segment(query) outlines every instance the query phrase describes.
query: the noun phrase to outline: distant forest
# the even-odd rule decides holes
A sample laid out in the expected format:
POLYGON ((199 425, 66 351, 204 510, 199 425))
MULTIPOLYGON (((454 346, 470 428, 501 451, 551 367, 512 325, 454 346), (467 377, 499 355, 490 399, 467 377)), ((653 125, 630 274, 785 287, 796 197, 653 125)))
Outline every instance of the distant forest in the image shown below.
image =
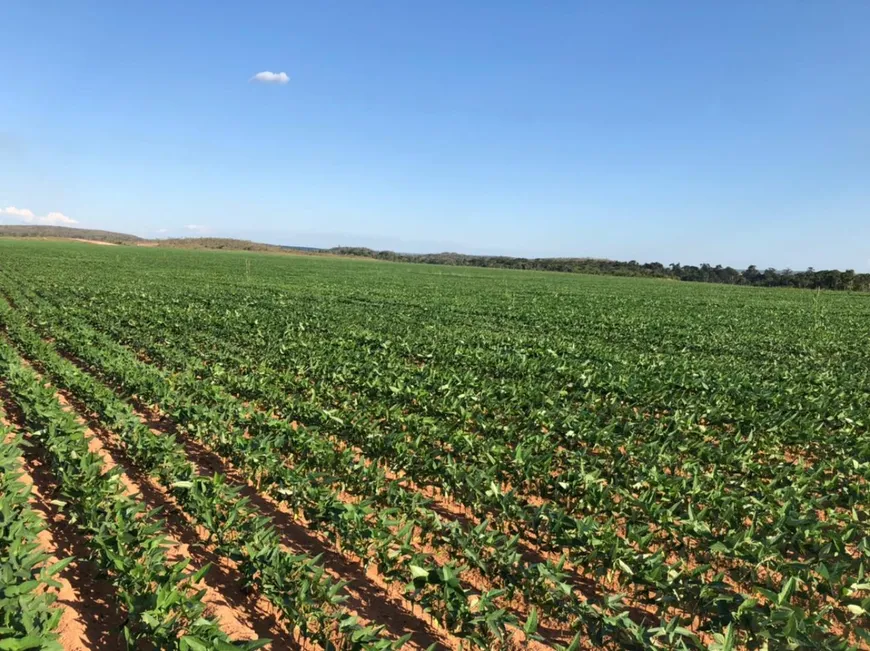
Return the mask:
POLYGON ((327 250, 331 254, 367 257, 391 261, 461 266, 488 267, 622 276, 663 278, 691 282, 700 282, 771 287, 785 287, 855 291, 870 291, 870 273, 857 274, 852 270, 816 270, 811 268, 805 271, 779 270, 771 268, 760 270, 753 265, 743 271, 719 265, 702 264, 698 266, 675 264, 625 262, 587 258, 520 258, 501 256, 483 256, 452 253, 424 254, 407 254, 356 247, 338 247, 327 250))
POLYGON ((20 225, 0 225, 0 237, 36 237, 81 239, 127 245, 271 252, 293 254, 328 254, 365 257, 388 261, 463 266, 488 267, 623 276, 664 278, 692 282, 704 282, 741 285, 858 291, 870 291, 870 274, 835 270, 815 270, 811 268, 805 271, 779 270, 769 268, 762 271, 753 266, 741 271, 733 268, 707 264, 698 266, 673 264, 626 262, 589 258, 522 258, 502 256, 482 256, 453 253, 421 254, 409 254, 358 247, 337 247, 329 249, 273 245, 227 238, 181 238, 150 240, 127 234, 97 230, 50 226, 20 225))
POLYGON ((42 225, 24 225, 6 224, 0 226, 0 237, 48 238, 81 239, 123 245, 134 245, 148 241, 138 236, 101 230, 42 225))

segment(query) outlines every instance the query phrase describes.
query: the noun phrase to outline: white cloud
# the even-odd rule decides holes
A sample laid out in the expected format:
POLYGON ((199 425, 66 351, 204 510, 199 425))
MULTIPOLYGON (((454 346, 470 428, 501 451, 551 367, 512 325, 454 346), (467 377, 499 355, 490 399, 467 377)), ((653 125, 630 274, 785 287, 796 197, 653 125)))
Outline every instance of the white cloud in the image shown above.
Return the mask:
POLYGON ((44 217, 39 217, 35 218, 40 224, 57 225, 64 225, 77 224, 77 221, 59 212, 51 212, 44 217))
POLYGON ((204 233, 209 231, 209 227, 207 226, 194 224, 184 225, 184 229, 191 231, 199 233, 204 233))
POLYGON ((26 219, 27 218, 34 218, 35 216, 33 212, 27 209, 20 209, 13 206, 8 207, 0 210, 4 214, 14 216, 26 219))
POLYGON ((59 212, 51 212, 44 216, 37 216, 31 210, 17 208, 13 206, 5 208, 0 208, 0 214, 10 216, 17 220, 28 224, 39 225, 73 225, 79 222, 59 212))
POLYGON ((284 72, 277 73, 269 71, 265 71, 255 74, 251 79, 251 81, 255 81, 263 83, 276 84, 285 84, 289 82, 289 76, 284 72))
POLYGON ((161 234, 169 232, 168 231, 168 229, 164 228, 160 228, 162 229, 157 229, 157 231, 156 232, 161 234))

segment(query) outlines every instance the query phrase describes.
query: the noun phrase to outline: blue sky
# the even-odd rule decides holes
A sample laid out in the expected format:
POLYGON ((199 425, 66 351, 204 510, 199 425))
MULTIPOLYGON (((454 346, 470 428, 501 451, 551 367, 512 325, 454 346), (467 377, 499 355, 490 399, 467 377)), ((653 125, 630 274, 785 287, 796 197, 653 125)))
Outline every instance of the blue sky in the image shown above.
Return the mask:
POLYGON ((7 223, 77 221, 79 225, 157 236, 205 233, 304 245, 364 245, 408 251, 452 250, 536 256, 569 255, 684 263, 870 269, 870 3, 865 0, 730 2, 443 2, 192 2, 8 2, 0 8, 0 208, 7 223), (262 71, 287 74, 287 83, 262 83, 251 78, 262 71))

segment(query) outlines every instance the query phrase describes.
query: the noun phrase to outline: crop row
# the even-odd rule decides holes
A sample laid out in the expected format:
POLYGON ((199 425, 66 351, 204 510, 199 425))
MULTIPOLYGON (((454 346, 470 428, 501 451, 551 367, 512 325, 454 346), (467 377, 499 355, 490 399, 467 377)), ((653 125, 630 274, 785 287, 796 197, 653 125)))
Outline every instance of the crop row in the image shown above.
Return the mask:
MULTIPOLYGON (((819 540, 829 548, 821 576, 814 568, 806 573, 791 565, 770 564, 771 551, 795 548, 795 539, 782 537, 783 527, 794 526, 795 530, 805 534, 809 521, 784 509, 781 518, 761 523, 762 534, 766 531, 777 531, 780 535, 771 539, 768 535, 758 535, 752 530, 735 535, 712 537, 710 529, 703 527, 704 507, 699 507, 696 512, 699 517, 693 517, 692 506, 682 519, 668 518, 667 509, 661 506, 662 494, 658 492, 647 496, 647 504, 659 510, 641 512, 641 517, 634 513, 628 523, 628 546, 623 542, 624 555, 618 556, 604 554, 597 557, 609 560, 609 567, 622 568, 634 583, 657 588, 665 605, 678 597, 682 605, 693 603, 701 605, 706 599, 709 605, 699 610, 719 617, 730 587, 714 576, 709 588, 704 587, 708 580, 702 579, 709 568, 702 566, 694 574, 681 572, 677 567, 664 561, 664 554, 642 557, 633 550, 636 544, 643 551, 651 540, 649 523, 654 522, 658 524, 671 522, 677 525, 674 538, 679 540, 688 533, 690 537, 699 538, 716 549, 719 553, 733 551, 752 560, 767 558, 766 572, 774 586, 757 586, 753 590, 757 596, 736 595, 731 597, 735 613, 744 620, 750 630, 762 631, 769 636, 778 629, 788 636, 793 634, 792 629, 812 630, 823 627, 824 613, 831 611, 831 606, 823 602, 809 601, 808 606, 817 613, 817 619, 806 619, 801 608, 793 606, 802 600, 807 601, 811 595, 825 594, 844 599, 845 606, 854 605, 852 585, 860 584, 861 562, 852 559, 847 549, 851 535, 847 529, 839 547, 832 547, 830 533, 818 538, 825 531, 838 527, 836 522, 829 523, 816 537, 805 537, 812 546, 806 551, 818 554, 820 547, 812 541, 819 540), (779 595, 788 595, 788 599, 782 600, 779 595), (698 586, 693 592, 692 583, 698 586)), ((489 481, 477 482, 482 489, 475 494, 463 493, 463 487, 468 485, 475 465, 469 463, 467 458, 457 464, 455 476, 463 482, 445 485, 451 492, 460 495, 477 510, 494 508, 490 504, 495 502, 511 515, 512 521, 517 521, 518 508, 504 509, 505 502, 509 505, 514 498, 512 494, 492 490, 492 474, 489 481), (480 495, 489 500, 489 504, 480 500, 480 495)), ((377 452, 372 443, 380 447, 380 457, 402 462, 402 450, 396 447, 384 449, 385 437, 372 435, 370 430, 354 439, 369 455, 377 452)), ((615 527, 612 520, 602 524, 586 518, 583 544, 591 538, 606 542, 608 533, 612 537, 615 527)), ((450 468, 440 461, 433 465, 425 458, 416 458, 429 473, 429 477, 444 487, 446 479, 451 478, 450 468)), ((780 481, 761 484, 781 493, 784 488, 794 496, 801 495, 802 487, 785 485, 779 489, 780 481)), ((569 532, 572 538, 562 538, 559 542, 576 550, 582 546, 576 535, 569 532)), ((314 420, 329 412, 322 409, 313 409, 309 408, 303 415, 314 420)), ((595 561, 595 555, 579 556, 579 561, 588 567, 595 561)), ((546 520, 551 533, 553 521, 566 522, 564 515, 559 521, 551 516, 546 520)), ((641 500, 625 500, 619 504, 635 505, 641 500)), ((527 517, 522 523, 528 529, 533 521, 527 517)), ((804 513, 813 513, 814 506, 804 506, 804 513)), ((161 354, 156 346, 150 349, 151 354, 161 354)), ((226 402, 226 396, 221 396, 214 403, 226 402)), ((221 381, 221 378, 208 377, 209 382, 221 381)), ((780 468, 780 475, 785 478, 787 469, 780 468)), ((739 506, 739 499, 729 502, 735 507, 739 506)), ((393 441, 405 442, 408 438, 404 436, 393 441)), ((417 472, 415 479, 428 479, 417 472)), ((358 400, 353 406, 359 413, 360 407, 358 400)), ((597 480, 603 475, 593 473, 592 478, 597 480)), ((588 484, 586 499, 595 503, 588 493, 588 484)), ((234 377, 234 373, 226 373, 223 377, 234 377)), ((847 607, 842 612, 851 612, 847 607)), ((699 612, 696 605, 694 612, 699 612)))
MULTIPOLYGON (((61 609, 55 606, 56 591, 61 586, 53 577, 72 561, 71 557, 52 563, 50 554, 40 547, 39 536, 45 525, 42 519, 31 506, 31 486, 23 480, 22 455, 23 437, 11 428, 0 426, 0 560, 0 584, 4 588, 0 597, 0 636, 6 649, 40 648, 49 651, 59 651, 61 647, 57 638, 56 629, 62 614, 61 609)), ((5 420, 5 411, 0 406, 0 420, 5 420)))
MULTIPOLYGON (((341 538, 342 547, 350 549, 361 558, 376 559, 385 576, 408 583, 410 598, 441 616, 449 629, 460 637, 486 647, 505 635, 505 626, 513 620, 493 602, 503 590, 474 595, 456 581, 463 569, 450 563, 439 565, 430 554, 420 552, 410 543, 416 522, 397 519, 396 508, 379 511, 375 520, 366 517, 373 512, 365 503, 345 503, 312 471, 297 471, 282 464, 275 437, 286 437, 291 429, 261 416, 258 424, 249 421, 244 431, 233 423, 218 406, 232 411, 235 402, 224 397, 209 404, 196 395, 168 386, 159 374, 103 341, 97 346, 88 343, 93 334, 80 327, 65 333, 59 329, 51 330, 55 343, 123 383, 127 391, 144 399, 158 398, 162 407, 192 434, 229 458, 261 488, 302 512, 309 524, 332 528, 341 538)), ((545 564, 536 570, 537 578, 546 594, 552 590, 545 587, 559 576, 557 567, 548 572, 545 564)), ((596 610, 575 599, 574 611, 602 620, 596 610)), ((556 606, 568 596, 555 585, 557 591, 546 599, 556 606)), ((20 324, 10 333, 21 340, 23 329, 20 324)), ((456 532, 456 527, 439 527, 440 533, 456 532)), ((303 444, 304 431, 294 433, 295 440, 303 444)), ((316 441, 309 441, 307 447, 310 451, 318 448, 316 441)), ((9 322, 15 321, 7 306, 5 318, 9 322)), ((197 385, 196 390, 208 389, 208 385, 197 385)), ((80 386, 75 394, 85 395, 80 386)), ((617 617, 613 624, 623 621, 617 617)))
POLYGON ((269 518, 259 515, 222 474, 200 476, 186 457, 182 447, 171 434, 157 435, 143 423, 128 404, 122 401, 108 388, 64 358, 16 318, 5 303, 0 303, 0 321, 23 353, 38 365, 56 385, 70 392, 89 410, 95 413, 104 428, 118 436, 128 456, 170 493, 195 522, 208 531, 209 539, 223 556, 236 561, 247 583, 259 590, 302 635, 317 642, 325 649, 350 650, 399 648, 408 638, 392 641, 380 638, 381 627, 363 627, 341 607, 343 585, 330 579, 316 559, 286 552, 269 518))
MULTIPOLYGON (((31 328, 125 399, 150 402, 174 420, 181 437, 197 439, 226 459, 258 490, 291 507, 303 525, 325 532, 336 546, 397 584, 462 639, 491 647, 522 623, 532 638, 538 625, 618 647, 854 648, 868 643, 868 586, 864 571, 870 560, 870 356, 865 348, 870 312, 863 297, 675 286, 664 283, 433 270, 324 260, 255 258, 253 274, 233 272, 238 256, 58 250, 59 255, 34 261, 13 251, 0 265, 0 286, 15 306, 7 320, 39 342, 31 328)), ((39 368, 43 352, 24 350, 39 368)))
POLYGON ((94 560, 109 574, 128 618, 122 632, 128 644, 132 646, 139 640, 147 640, 165 649, 197 650, 203 648, 259 648, 257 643, 232 643, 214 621, 203 617, 202 594, 193 587, 207 571, 207 566, 194 573, 187 572, 189 559, 170 564, 166 558, 167 540, 155 513, 147 511, 140 501, 128 494, 119 479, 119 469, 104 471, 104 458, 90 450, 85 430, 58 401, 53 390, 43 385, 35 372, 23 365, 7 343, 0 341, 0 371, 31 437, 44 451, 65 502, 73 512, 77 529, 87 536, 94 560))

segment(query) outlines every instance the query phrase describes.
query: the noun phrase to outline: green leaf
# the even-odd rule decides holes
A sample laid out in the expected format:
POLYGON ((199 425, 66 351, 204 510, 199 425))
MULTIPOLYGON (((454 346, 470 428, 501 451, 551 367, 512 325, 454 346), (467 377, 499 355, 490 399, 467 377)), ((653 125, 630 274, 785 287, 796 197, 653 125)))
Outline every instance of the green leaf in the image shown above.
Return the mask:
POLYGON ((60 572, 72 562, 75 560, 75 556, 70 556, 54 564, 48 568, 47 573, 48 576, 53 576, 60 572))
POLYGON ((28 593, 36 589, 40 585, 40 581, 36 580, 29 580, 19 584, 6 587, 3 593, 8 597, 13 597, 28 593))
POLYGON ((191 635, 184 635, 181 639, 182 647, 185 647, 194 651, 211 651, 209 645, 199 638, 191 635))
POLYGON ((617 559, 617 563, 620 568, 626 573, 630 575, 633 575, 634 573, 631 568, 631 567, 626 564, 622 559, 617 559))
POLYGON ((42 638, 34 636, 27 636, 22 638, 12 638, 4 640, 0 640, 0 650, 5 651, 23 651, 29 649, 33 649, 42 648, 45 642, 42 638))
POLYGON ((798 578, 792 575, 786 582, 778 596, 777 602, 781 605, 783 605, 787 603, 796 590, 798 585, 798 578))
POLYGON ((735 645, 736 639, 735 631, 733 624, 729 624, 725 630, 724 639, 722 644, 721 651, 733 651, 735 645))
POLYGON ((429 575, 429 570, 413 564, 409 564, 409 568, 414 579, 428 579, 429 575))
POLYGON ((538 613, 537 609, 534 605, 530 610, 529 614, 523 628, 524 632, 528 635, 536 633, 539 624, 538 617, 538 613))

